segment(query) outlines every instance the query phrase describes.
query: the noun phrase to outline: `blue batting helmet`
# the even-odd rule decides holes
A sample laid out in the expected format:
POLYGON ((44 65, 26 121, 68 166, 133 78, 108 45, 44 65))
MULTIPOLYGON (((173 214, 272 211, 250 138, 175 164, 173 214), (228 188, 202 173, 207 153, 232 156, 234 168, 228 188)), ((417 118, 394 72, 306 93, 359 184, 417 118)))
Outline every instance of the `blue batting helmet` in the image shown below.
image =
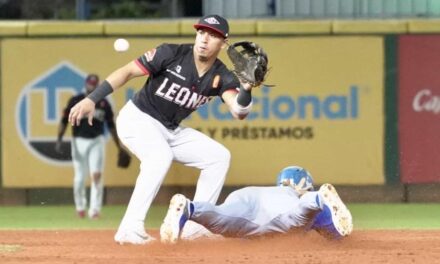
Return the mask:
POLYGON ((313 191, 314 189, 313 184, 313 180, 310 173, 302 167, 296 166, 290 166, 285 168, 278 174, 277 181, 277 186, 293 186, 296 190, 307 191, 313 191))

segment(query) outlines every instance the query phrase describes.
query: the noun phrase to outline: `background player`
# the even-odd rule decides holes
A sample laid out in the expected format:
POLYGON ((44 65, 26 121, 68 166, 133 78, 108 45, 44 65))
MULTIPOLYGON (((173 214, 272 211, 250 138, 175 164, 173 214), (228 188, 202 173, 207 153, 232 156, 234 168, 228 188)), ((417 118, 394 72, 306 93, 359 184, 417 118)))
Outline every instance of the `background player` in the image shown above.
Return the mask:
POLYGON ((336 239, 349 235, 352 230, 352 217, 350 212, 339 197, 334 187, 329 184, 322 185, 319 191, 313 191, 313 182, 309 173, 301 167, 293 166, 283 169, 278 177, 277 186, 265 187, 248 187, 232 192, 221 205, 217 206, 204 202, 191 202, 180 194, 175 194, 171 200, 168 212, 160 229, 161 238, 162 242, 174 243, 178 240, 180 232, 188 218, 204 226, 214 233, 229 237, 249 237, 262 235, 270 233, 285 233, 293 229, 308 230, 312 229, 329 238, 336 239))
MULTIPOLYGON (((96 103, 96 110, 93 116, 93 126, 89 126, 86 119, 80 120, 78 126, 72 126, 71 154, 74 171, 74 182, 73 186, 74 200, 77 213, 79 217, 84 218, 87 205, 85 181, 89 173, 91 178, 90 197, 90 204, 88 212, 88 216, 93 219, 99 218, 101 212, 103 197, 103 169, 105 152, 104 125, 106 123, 109 130, 119 151, 123 151, 119 143, 114 122, 114 116, 111 105, 105 98, 96 103)), ((85 92, 72 97, 64 110, 58 131, 57 142, 55 146, 57 152, 62 153, 62 139, 67 127, 69 113, 71 109, 75 104, 83 99, 95 89, 99 83, 99 77, 95 74, 89 74, 85 80, 85 92)))
MULTIPOLYGON (((78 125, 84 116, 92 117, 96 102, 121 87, 134 77, 149 76, 144 86, 121 110, 117 119, 117 130, 121 141, 141 162, 139 175, 125 214, 115 235, 115 240, 120 243, 144 244, 154 239, 145 232, 144 221, 149 208, 173 160, 177 161, 187 166, 198 168, 201 172, 197 184, 194 201, 216 202, 224 182, 230 161, 230 153, 224 146, 198 131, 194 129, 181 126, 180 122, 199 107, 217 96, 221 97, 235 118, 244 119, 251 109, 251 85, 247 83, 240 83, 236 76, 217 58, 219 53, 226 45, 229 32, 228 21, 217 15, 209 15, 200 19, 195 25, 196 35, 194 44, 164 44, 148 51, 137 59, 111 73, 97 89, 71 109, 69 120, 73 125, 78 125)), ((187 223, 183 237, 190 238, 198 236, 201 227, 187 223)))

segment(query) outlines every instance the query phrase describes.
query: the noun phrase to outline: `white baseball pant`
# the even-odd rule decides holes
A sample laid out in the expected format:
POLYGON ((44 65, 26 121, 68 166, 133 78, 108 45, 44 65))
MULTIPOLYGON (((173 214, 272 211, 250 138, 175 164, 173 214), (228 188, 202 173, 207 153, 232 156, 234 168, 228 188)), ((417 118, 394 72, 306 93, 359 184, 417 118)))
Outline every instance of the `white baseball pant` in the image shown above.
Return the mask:
POLYGON ((72 138, 71 147, 71 152, 74 171, 74 199, 77 212, 78 211, 83 211, 87 208, 87 203, 85 181, 88 174, 91 178, 90 191, 90 197, 89 216, 92 216, 96 213, 100 213, 102 207, 103 193, 103 165, 105 149, 105 143, 104 136, 99 136, 93 139, 77 137, 72 138), (101 173, 101 178, 93 180, 93 173, 101 173))
MULTIPOLYGON (((230 153, 224 146, 198 131, 191 128, 179 127, 174 130, 169 130, 158 121, 140 110, 130 101, 120 111, 116 121, 118 135, 121 141, 140 161, 140 171, 130 200, 124 216, 120 224, 118 232, 128 232, 133 231, 144 232, 144 222, 148 211, 153 200, 156 195, 173 160, 188 166, 197 168, 201 170, 193 201, 205 201, 215 204, 222 188, 230 162, 230 153)), ((199 231, 200 225, 195 224, 194 230, 186 232, 189 237, 192 232, 199 231)))

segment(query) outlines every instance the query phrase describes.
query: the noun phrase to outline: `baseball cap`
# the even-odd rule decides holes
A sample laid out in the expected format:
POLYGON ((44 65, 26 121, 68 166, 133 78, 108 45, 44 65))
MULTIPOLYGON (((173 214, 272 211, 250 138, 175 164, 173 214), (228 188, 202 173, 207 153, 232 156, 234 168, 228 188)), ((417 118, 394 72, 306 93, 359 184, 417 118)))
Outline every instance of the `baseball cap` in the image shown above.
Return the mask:
POLYGON ((225 38, 227 38, 229 34, 229 27, 228 23, 226 19, 218 15, 208 15, 199 19, 198 23, 194 24, 194 28, 198 29, 201 28, 207 28, 212 30, 218 33, 224 37, 225 38))
POLYGON ((85 82, 88 84, 96 86, 99 82, 99 78, 98 75, 94 74, 89 74, 86 78, 85 82))

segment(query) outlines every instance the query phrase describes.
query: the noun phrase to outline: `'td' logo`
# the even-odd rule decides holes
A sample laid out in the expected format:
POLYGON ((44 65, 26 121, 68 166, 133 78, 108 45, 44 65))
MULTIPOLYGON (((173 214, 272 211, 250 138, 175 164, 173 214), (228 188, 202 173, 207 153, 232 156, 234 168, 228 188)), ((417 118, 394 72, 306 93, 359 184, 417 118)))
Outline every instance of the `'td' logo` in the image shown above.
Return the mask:
POLYGON ((17 131, 23 143, 33 154, 46 161, 52 163, 57 163, 70 160, 70 144, 66 142, 62 148, 66 150, 61 154, 55 152, 55 145, 57 138, 57 128, 61 118, 62 106, 59 102, 60 97, 64 92, 70 96, 83 92, 84 82, 86 74, 68 62, 61 62, 26 85, 21 92, 16 105, 16 111, 15 116, 17 131))

